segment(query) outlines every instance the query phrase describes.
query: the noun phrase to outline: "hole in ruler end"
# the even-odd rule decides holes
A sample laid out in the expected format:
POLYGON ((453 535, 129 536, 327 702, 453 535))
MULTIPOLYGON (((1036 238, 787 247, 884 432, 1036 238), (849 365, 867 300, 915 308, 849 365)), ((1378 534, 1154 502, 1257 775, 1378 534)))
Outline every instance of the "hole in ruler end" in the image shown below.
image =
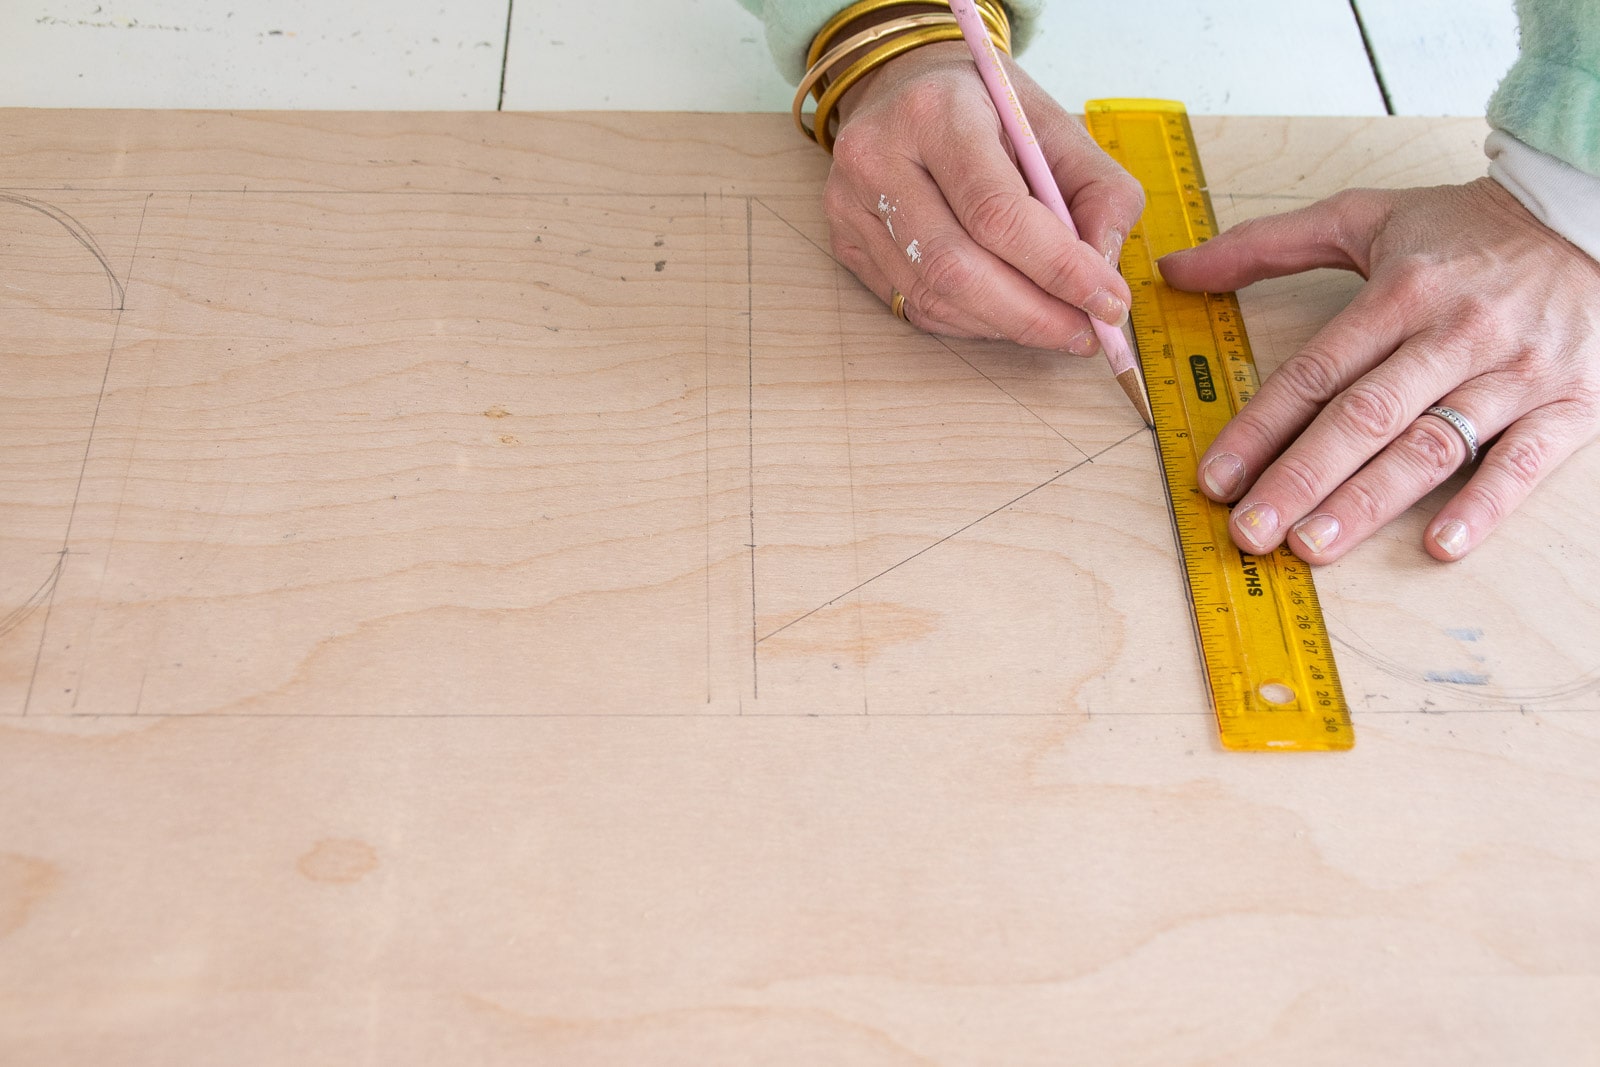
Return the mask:
POLYGON ((1290 705, 1296 703, 1296 695, 1293 688, 1281 682, 1273 681, 1268 681, 1261 684, 1257 691, 1259 696, 1269 703, 1281 706, 1290 705))

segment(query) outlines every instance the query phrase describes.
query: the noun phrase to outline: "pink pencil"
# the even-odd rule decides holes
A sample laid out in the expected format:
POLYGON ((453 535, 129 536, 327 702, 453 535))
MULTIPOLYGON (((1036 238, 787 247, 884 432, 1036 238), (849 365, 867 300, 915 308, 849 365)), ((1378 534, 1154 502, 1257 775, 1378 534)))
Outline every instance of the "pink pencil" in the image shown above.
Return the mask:
MULTIPOLYGON (((972 0, 950 0, 950 6, 1005 130, 1014 148, 1027 183, 1034 197, 1044 203, 1076 238, 1078 232, 999 57, 972 0)), ((1142 386, 1142 379, 1133 354, 1122 331, 1092 317, 1092 325, 1118 382, 1148 427, 1154 425, 1142 386)))

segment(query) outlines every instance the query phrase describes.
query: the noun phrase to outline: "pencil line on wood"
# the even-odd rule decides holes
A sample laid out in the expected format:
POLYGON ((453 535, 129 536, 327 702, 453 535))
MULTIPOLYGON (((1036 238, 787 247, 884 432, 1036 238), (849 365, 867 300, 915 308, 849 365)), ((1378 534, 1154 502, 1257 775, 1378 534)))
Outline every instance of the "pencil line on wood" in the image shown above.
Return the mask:
MULTIPOLYGON (((126 285, 112 274, 111 280, 117 291, 118 303, 102 372, 102 377, 85 441, 83 453, 63 536, 57 573, 44 604, 44 617, 23 703, 23 714, 28 715, 36 687, 44 648, 47 642, 55 596, 70 548, 72 532, 105 393, 119 338, 121 321, 125 312, 126 285)), ((128 278, 129 282, 137 256, 151 196, 147 195, 143 203, 130 261, 128 278)), ((82 236, 73 235, 93 251, 94 240, 85 228, 82 236)), ((76 684, 73 701, 74 708, 83 686, 76 684)), ((103 265, 109 267, 103 255, 97 255, 103 265)))
POLYGON ((864 587, 913 561, 990 518, 1091 462, 1085 459, 1053 476, 1048 480, 1029 489, 1003 504, 978 517, 905 558, 885 568, 872 576, 763 636, 760 640, 765 641, 858 591, 864 587))
POLYGON ((934 339, 949 352, 968 366, 1019 407, 1025 411, 1080 454, 1087 458, 1085 451, 1046 419, 959 352, 944 338, 934 334, 934 339))
MULTIPOLYGON (((848 361, 846 355, 846 333, 843 324, 840 283, 842 274, 835 270, 832 274, 834 302, 835 329, 841 388, 841 415, 843 423, 850 522, 852 575, 858 589, 864 584, 861 580, 860 536, 858 524, 857 491, 853 459, 853 445, 851 433, 851 406, 849 384, 848 361)), ((855 602, 855 617, 858 636, 863 643, 867 641, 865 617, 859 597, 855 602)), ((866 663, 864 659, 857 662, 863 689, 863 714, 870 714, 867 693, 866 663)))
POLYGON ((112 306, 101 310, 122 311, 125 306, 125 287, 123 281, 117 277, 105 253, 85 226, 70 213, 54 205, 31 197, 0 192, 0 200, 40 214, 56 223, 82 247, 95 258, 104 272, 112 289, 112 306))
POLYGON ((710 424, 711 402, 711 322, 710 299, 711 218, 708 194, 702 193, 701 217, 702 255, 702 321, 703 379, 702 448, 704 467, 704 572, 706 703, 711 704, 713 700, 712 612, 711 477, 711 435, 710 424))
POLYGON ((753 292, 754 266, 753 243, 753 198, 744 197, 745 215, 746 283, 747 305, 746 309, 747 373, 747 481, 749 524, 749 537, 748 547, 750 564, 752 696, 759 700, 759 650, 756 571, 755 500, 754 477, 754 442, 755 438, 753 292))
MULTIPOLYGON (((17 712, 0 713, 0 722, 24 719, 77 721, 126 719, 214 721, 219 720, 295 720, 299 721, 396 720, 526 721, 535 720, 648 720, 831 719, 861 719, 860 712, 763 712, 746 716, 741 713, 694 711, 690 712, 420 712, 154 712, 76 712, 30 716, 17 712)), ((1214 714, 1208 707, 1185 710, 1120 710, 1090 714, 1086 711, 921 711, 874 713, 876 719, 989 719, 1092 720, 1108 727, 1120 719, 1128 720, 1214 718, 1214 714)), ((1419 716, 1426 718, 1539 715, 1553 717, 1600 715, 1600 707, 1533 709, 1518 707, 1480 708, 1407 708, 1354 710, 1357 719, 1419 716)))

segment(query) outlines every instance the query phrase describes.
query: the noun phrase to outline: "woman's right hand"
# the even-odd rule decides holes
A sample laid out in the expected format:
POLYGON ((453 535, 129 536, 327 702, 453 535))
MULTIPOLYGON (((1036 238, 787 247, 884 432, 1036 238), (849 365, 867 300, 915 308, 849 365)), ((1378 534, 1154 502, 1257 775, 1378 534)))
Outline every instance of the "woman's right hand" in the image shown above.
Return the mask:
POLYGON ((1117 327, 1126 320, 1130 292, 1115 268, 1120 247, 1144 205, 1140 184, 1098 148, 1084 127, 1008 60, 1008 72, 1082 238, 1079 240, 1029 191, 966 45, 958 41, 927 45, 900 56, 866 78, 845 96, 824 200, 835 255, 887 304, 894 289, 905 294, 908 319, 925 330, 947 335, 1010 339, 1026 346, 1092 355, 1100 350, 1086 313, 1117 327))

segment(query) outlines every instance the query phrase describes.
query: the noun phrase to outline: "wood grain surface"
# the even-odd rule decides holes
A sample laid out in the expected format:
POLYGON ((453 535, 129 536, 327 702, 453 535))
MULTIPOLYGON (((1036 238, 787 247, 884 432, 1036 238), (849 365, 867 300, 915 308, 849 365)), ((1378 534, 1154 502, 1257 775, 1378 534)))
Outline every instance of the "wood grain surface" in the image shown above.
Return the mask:
MULTIPOLYGON (((0 1063, 1574 1064, 1600 1062, 1600 614, 1595 447, 1582 450, 1468 561, 1443 566, 1420 551, 1422 525, 1460 477, 1318 578, 1359 738, 1346 755, 1223 753, 1202 683, 1152 443, 1100 362, 923 335, 896 320, 829 257, 818 192, 827 161, 776 116, 283 114, 0 111, 0 1063)), ((1222 222, 1294 206, 1342 187, 1462 181, 1482 173, 1480 122, 1394 119, 1208 119, 1195 122, 1222 222)), ((1319 272, 1241 294, 1258 361, 1270 370, 1349 300, 1360 280, 1319 272)))

